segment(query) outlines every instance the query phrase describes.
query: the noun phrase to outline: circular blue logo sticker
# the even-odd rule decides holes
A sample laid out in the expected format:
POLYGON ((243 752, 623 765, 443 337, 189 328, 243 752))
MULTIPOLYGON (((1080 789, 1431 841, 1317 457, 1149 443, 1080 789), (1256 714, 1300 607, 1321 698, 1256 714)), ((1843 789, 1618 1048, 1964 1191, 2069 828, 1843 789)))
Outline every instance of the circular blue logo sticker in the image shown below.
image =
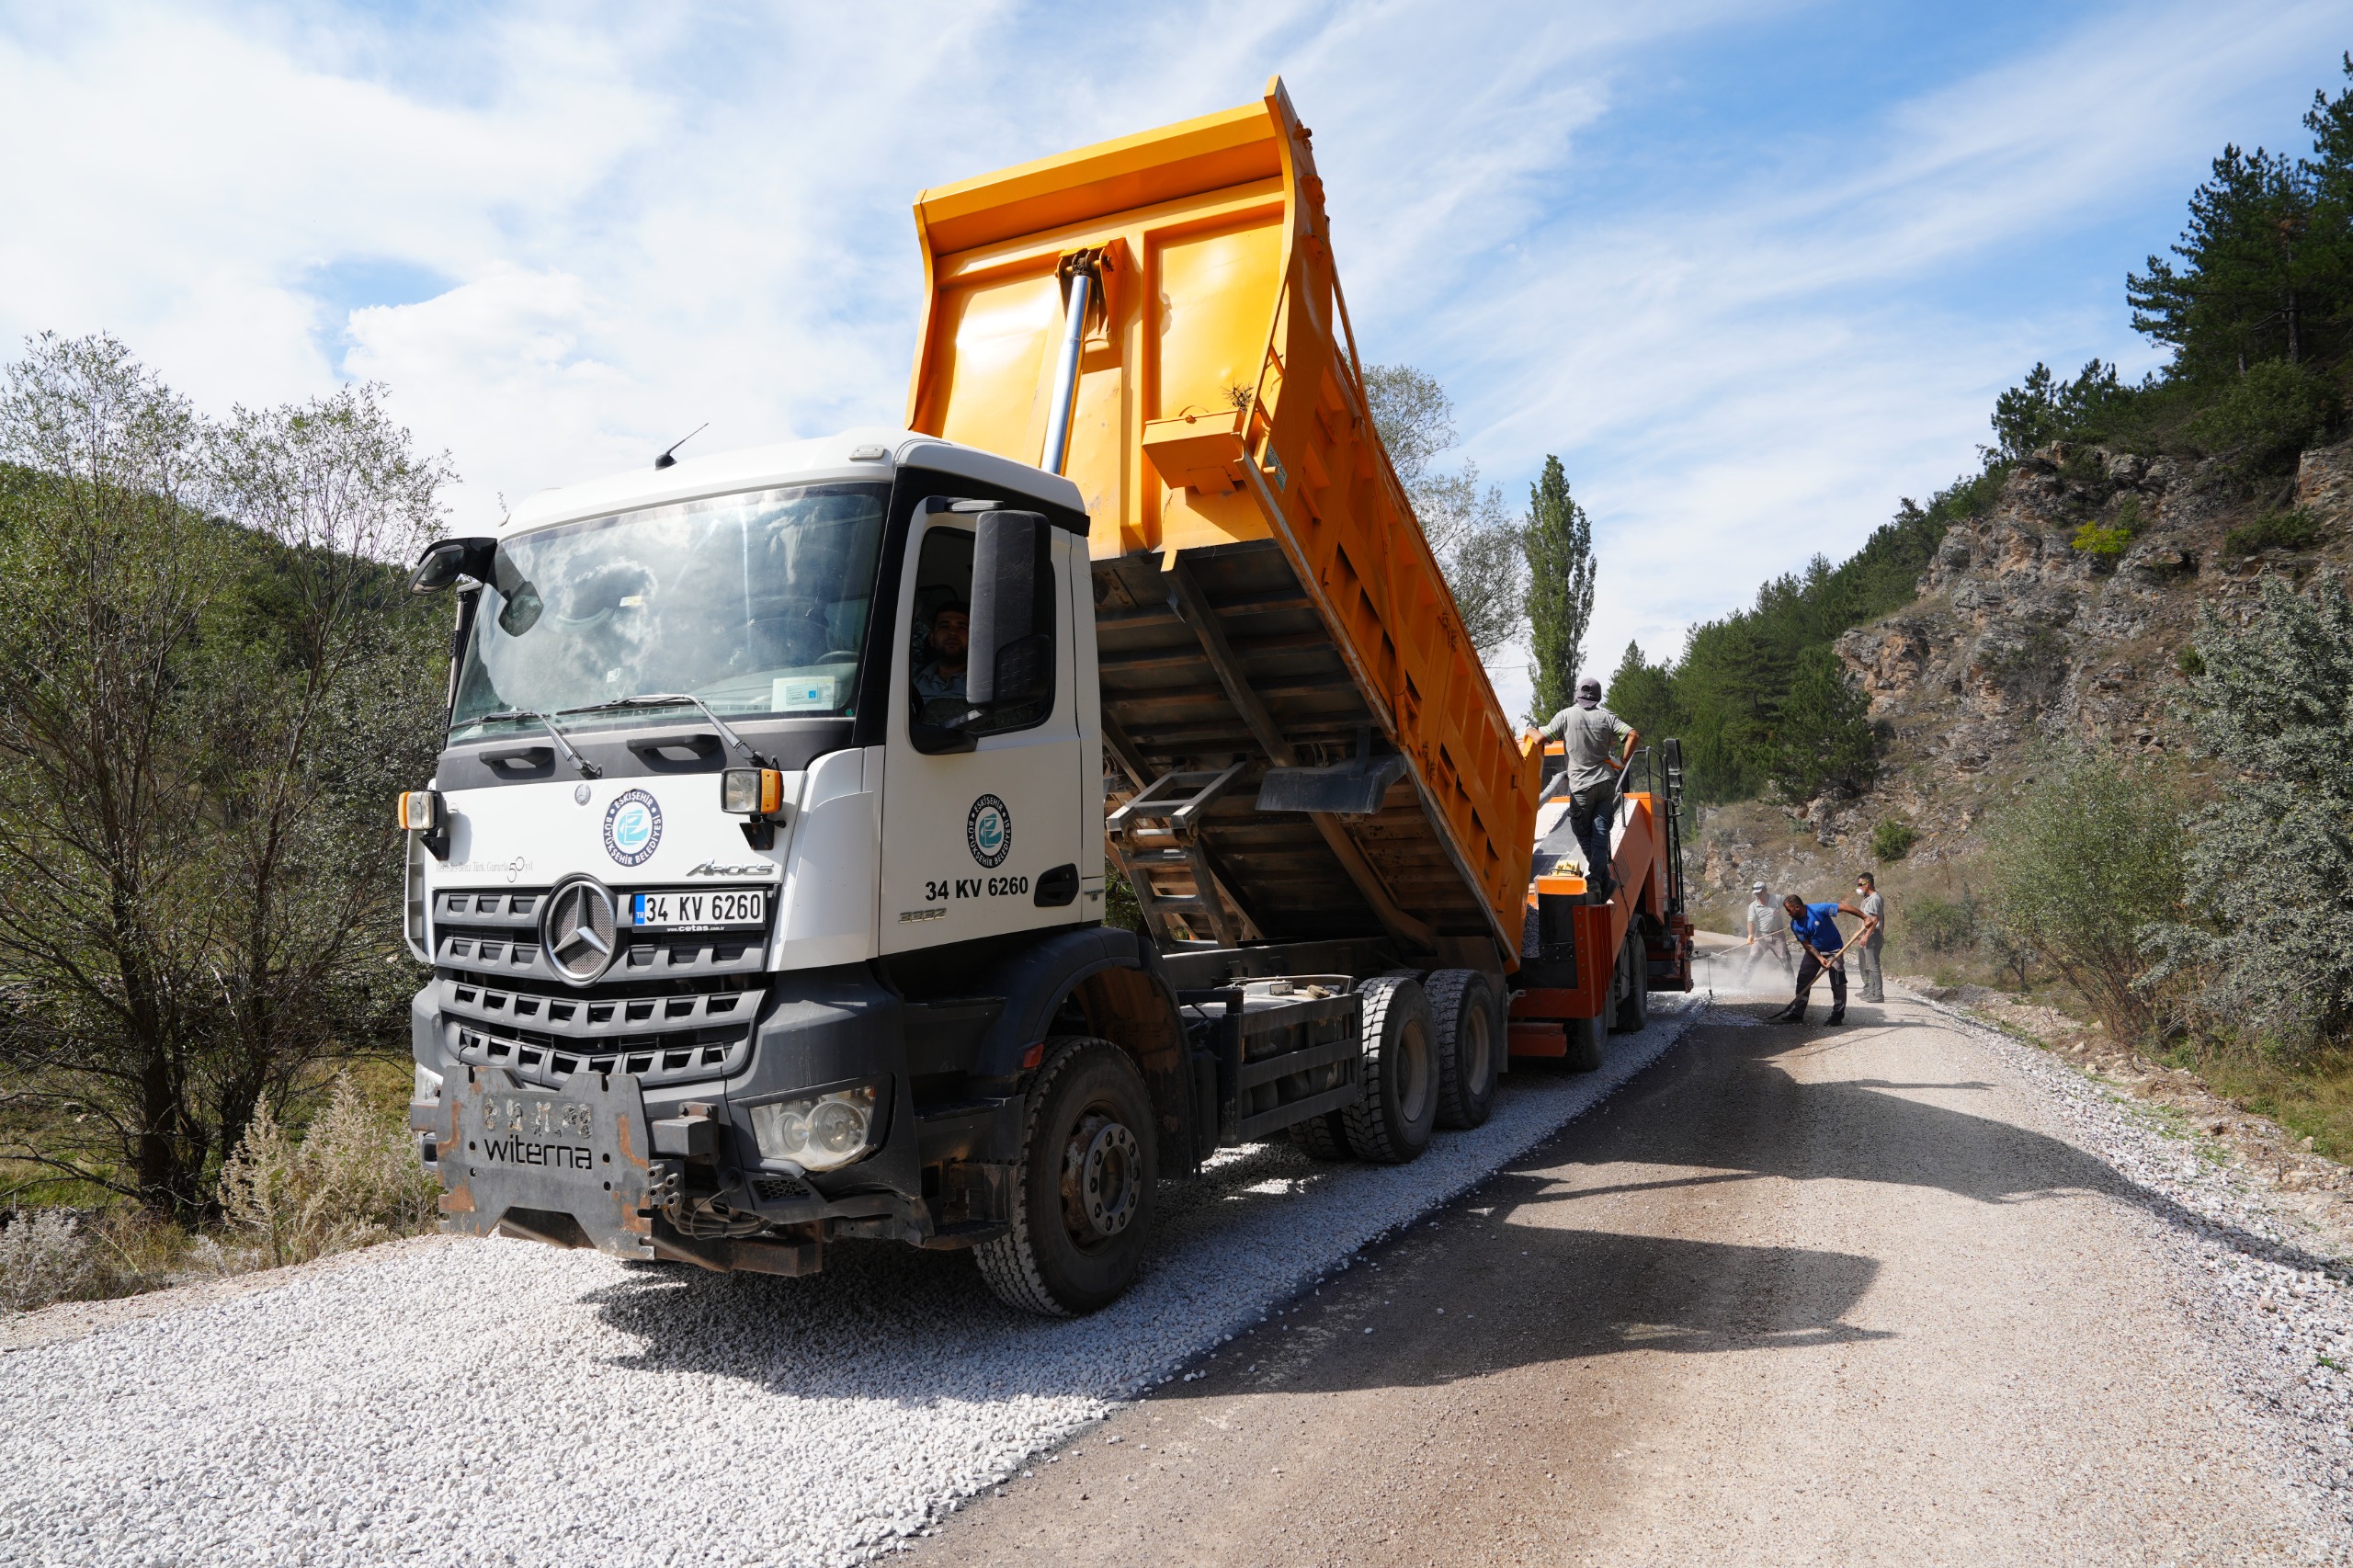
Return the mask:
POLYGON ((657 801, 644 790, 632 789, 614 799, 606 814, 603 832, 604 845, 610 858, 626 868, 641 865, 654 854, 662 836, 662 816, 657 801))
POLYGON ((968 816, 967 830, 968 847, 973 858, 983 868, 994 869, 1002 864, 1009 852, 1011 838, 1010 813, 1002 800, 991 793, 976 799, 968 816))

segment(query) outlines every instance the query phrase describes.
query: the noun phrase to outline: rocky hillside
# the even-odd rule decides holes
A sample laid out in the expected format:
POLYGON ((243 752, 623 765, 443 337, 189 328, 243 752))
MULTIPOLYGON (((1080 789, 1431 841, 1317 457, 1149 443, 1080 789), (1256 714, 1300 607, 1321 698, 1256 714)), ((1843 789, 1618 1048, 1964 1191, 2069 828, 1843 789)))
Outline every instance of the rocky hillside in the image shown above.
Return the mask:
POLYGON ((1836 650, 1888 740, 1879 781, 1861 795, 1823 795, 1794 811, 1755 803, 1711 812, 1703 819, 1691 866, 1698 903, 1735 907, 1755 878, 1824 898, 1854 870, 1871 865, 1870 835, 1881 821, 1903 822, 1918 835, 1908 858, 1914 875, 1970 856, 1985 810, 2028 784, 2039 742, 2080 736, 2154 757, 2188 751, 2178 711, 2183 651, 2193 642, 2200 606, 2252 607, 2265 576, 2353 568, 2353 442, 2304 452, 2296 475, 2252 495, 2218 466, 2086 448, 2046 447, 2015 467, 1993 506, 1949 528, 1910 606, 1842 636, 1836 650))

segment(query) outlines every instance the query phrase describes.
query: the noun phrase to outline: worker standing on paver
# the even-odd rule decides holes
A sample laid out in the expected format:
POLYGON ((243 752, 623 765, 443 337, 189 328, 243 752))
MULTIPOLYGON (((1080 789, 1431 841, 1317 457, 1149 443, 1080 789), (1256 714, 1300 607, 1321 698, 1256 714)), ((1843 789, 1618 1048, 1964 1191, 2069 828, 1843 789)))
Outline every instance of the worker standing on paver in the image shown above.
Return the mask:
POLYGON ((1767 882, 1759 881, 1752 884, 1752 901, 1745 910, 1746 928, 1745 947, 1751 950, 1751 966, 1759 958, 1770 959, 1781 973, 1789 973, 1791 964, 1788 916, 1779 903, 1770 898, 1767 882))
POLYGON ((1812 983, 1825 971, 1829 974, 1833 1003, 1827 1024, 1842 1024, 1847 998, 1847 978, 1843 962, 1847 943, 1836 920, 1842 914, 1864 919, 1865 924, 1858 937, 1868 937, 1875 928, 1875 921, 1859 907, 1841 903, 1808 903, 1793 893, 1785 898, 1783 906, 1790 920, 1790 936, 1801 947, 1793 1000, 1783 1011, 1773 1016, 1769 1022, 1803 1023, 1812 983))
POLYGON ((1611 891, 1609 832, 1617 803, 1616 781, 1639 743, 1640 733, 1600 704, 1601 689, 1599 680, 1588 677, 1579 682, 1574 705, 1558 711, 1543 728, 1542 736, 1563 742, 1565 768, 1563 778, 1571 798, 1570 813, 1573 830, 1586 858, 1588 889, 1605 898, 1611 891))
POLYGON ((1857 877, 1856 902, 1869 924, 1854 941, 1862 1001, 1875 1003, 1884 1002, 1881 955, 1885 931, 1885 900, 1876 888, 1874 874, 1863 871, 1857 877))

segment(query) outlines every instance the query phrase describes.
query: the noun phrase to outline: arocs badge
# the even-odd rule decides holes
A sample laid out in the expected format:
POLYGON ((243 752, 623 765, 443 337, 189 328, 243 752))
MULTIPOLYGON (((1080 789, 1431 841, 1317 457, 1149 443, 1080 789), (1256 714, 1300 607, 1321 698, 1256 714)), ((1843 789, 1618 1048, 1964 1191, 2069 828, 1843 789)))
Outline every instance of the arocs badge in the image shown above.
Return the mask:
POLYGON ((657 849, 662 835, 662 815, 657 801, 644 790, 632 789, 614 799, 604 819, 603 843, 609 856, 622 867, 637 867, 650 858, 657 849))
POLYGON ((1004 802, 992 793, 976 799, 968 816, 967 828, 968 847, 976 862, 985 869, 995 869, 1003 863, 1009 852, 1011 838, 1010 814, 1004 802))

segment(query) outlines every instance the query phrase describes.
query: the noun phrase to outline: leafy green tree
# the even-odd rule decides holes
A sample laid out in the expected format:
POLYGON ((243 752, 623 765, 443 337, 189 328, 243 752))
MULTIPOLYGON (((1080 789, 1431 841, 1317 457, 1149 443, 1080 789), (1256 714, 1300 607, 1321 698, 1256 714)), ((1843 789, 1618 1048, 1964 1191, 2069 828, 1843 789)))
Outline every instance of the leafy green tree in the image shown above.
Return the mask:
POLYGON ((1531 719, 1540 724, 1573 701, 1585 636, 1590 623, 1596 571, 1589 518, 1573 496, 1559 458, 1548 454, 1540 480, 1532 487, 1524 548, 1529 574, 1527 610, 1530 630, 1532 694, 1531 719))
POLYGON ((2111 752, 2086 748, 2063 751, 2040 771, 2039 779, 1994 824, 1991 856, 1995 928, 2015 953, 2027 953, 2056 971, 2097 1011, 2111 1037, 2126 1044, 2143 1039, 2154 1022, 2141 935, 2179 916, 2184 886, 2183 839, 2170 801, 2143 776, 2125 771, 2111 752))
POLYGON ((2172 922, 2155 934, 2159 978, 2179 976, 2209 1022, 2294 1049, 2342 1036, 2353 1021, 2353 607, 2340 580, 2323 579, 2306 595, 2267 576, 2259 610, 2241 625, 2206 607, 2198 641, 2201 669, 2191 677, 2191 723, 2200 745, 2234 776, 2220 798, 2195 819, 2185 853, 2192 919, 2172 922))
POLYGON ((438 521, 444 465, 415 456, 371 388, 212 424, 199 418, 112 338, 35 339, 0 398, 0 790, 13 830, 0 838, 0 1064, 12 1100, 51 1112, 17 1157, 180 1213, 211 1203, 210 1171, 267 1099, 282 1098, 324 1059, 370 1046, 399 1028, 399 854, 387 807, 392 790, 423 777, 438 746, 444 636, 403 590, 402 564, 438 521))
POLYGON ((1525 616, 1526 589, 1520 520, 1507 513, 1499 486, 1483 483, 1474 462, 1451 472, 1438 471, 1433 460, 1458 442, 1451 400, 1436 379, 1409 365, 1369 366, 1364 372, 1370 414, 1410 504, 1448 582, 1466 636, 1483 659, 1512 639, 1525 616))

